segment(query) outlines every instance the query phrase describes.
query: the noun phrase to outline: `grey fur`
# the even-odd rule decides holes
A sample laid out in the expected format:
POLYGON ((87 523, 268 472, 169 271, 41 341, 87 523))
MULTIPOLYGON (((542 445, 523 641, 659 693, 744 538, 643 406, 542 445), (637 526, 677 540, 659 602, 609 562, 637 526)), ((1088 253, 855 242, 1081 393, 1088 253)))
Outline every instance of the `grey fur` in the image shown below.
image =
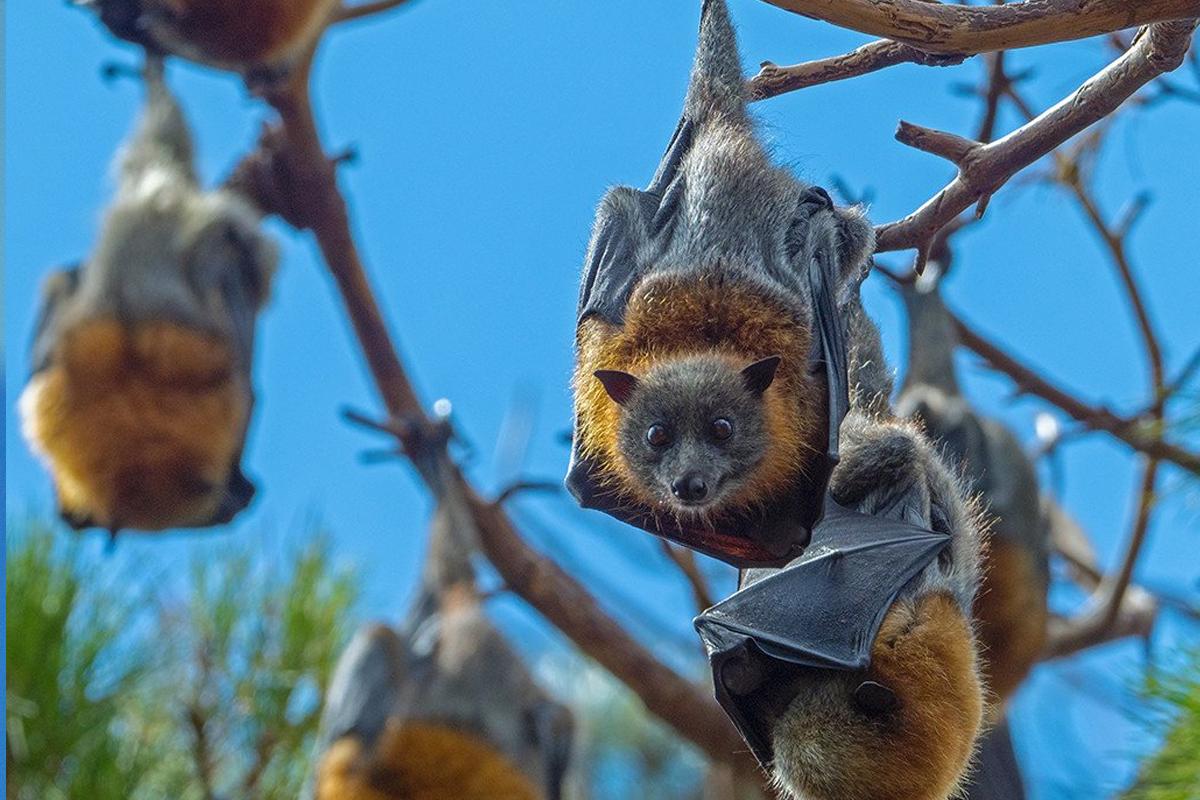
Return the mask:
POLYGON ((909 318, 909 367, 895 405, 898 415, 919 420, 926 432, 962 472, 970 490, 982 496, 987 514, 993 517, 992 534, 1021 545, 1040 563, 1044 580, 1049 580, 1048 568, 1050 515, 1041 498, 1035 468, 1012 432, 996 421, 979 416, 959 390, 953 355, 958 341, 939 290, 938 264, 933 264, 915 285, 905 287, 902 293, 909 318))
MULTIPOLYGON (((195 177, 191 136, 181 110, 163 81, 161 63, 151 59, 146 66, 147 103, 144 115, 116 162, 117 192, 103 220, 98 244, 68 291, 47 292, 46 325, 38 333, 39 340, 56 341, 66 327, 93 316, 113 315, 128 323, 167 320, 232 341, 248 376, 253 345, 254 319, 266 299, 278 258, 276 245, 260 230, 260 215, 244 198, 228 190, 203 191, 195 177)), ((55 278, 48 283, 61 289, 63 278, 55 278)))
POLYGON ((735 493, 762 459, 769 444, 762 396, 748 388, 740 371, 718 356, 696 356, 659 365, 642 377, 622 413, 618 436, 619 448, 640 484, 653 490, 663 506, 673 509, 676 514, 703 517, 707 509, 720 508, 724 500, 735 493), (702 502, 686 503, 673 496, 672 485, 690 475, 701 475, 709 490, 702 502), (671 440, 658 448, 647 441, 647 433, 652 425, 664 425, 671 440), (713 435, 712 426, 717 419, 729 421, 733 431, 724 441, 713 435))
MULTIPOLYGON (((824 194, 770 163, 747 114, 735 37, 723 0, 706 0, 696 61, 681 128, 665 163, 679 159, 674 176, 662 168, 647 193, 621 187, 611 190, 601 204, 589 253, 580 313, 590 311, 588 281, 595 264, 620 259, 629 264, 629 285, 648 275, 677 274, 688 278, 712 275, 756 287, 794 311, 798 322, 815 325, 807 268, 814 258, 834 254, 824 266, 847 337, 851 408, 841 427, 841 458, 829 485, 833 498, 853 510, 895 518, 950 535, 952 545, 904 588, 900 598, 918 599, 938 592, 949 595, 968 619, 979 579, 980 526, 978 513, 962 483, 916 426, 895 420, 888 406, 892 375, 883 359, 878 332, 861 307, 857 290, 869 270, 875 235, 861 208, 834 209, 824 194)), ((776 779, 784 787, 838 785, 837 741, 858 738, 873 724, 849 699, 861 675, 815 670, 803 672, 784 692, 772 729, 776 779)), ((702 404, 728 384, 714 368, 694 365, 669 376, 638 376, 657 390, 650 399, 643 385, 623 412, 629 429, 622 428, 622 451, 627 454, 642 446, 645 425, 664 409, 693 427, 712 412, 702 404)), ((652 470, 645 478, 662 481, 652 470)), ((698 450, 696 458, 713 456, 698 450)))

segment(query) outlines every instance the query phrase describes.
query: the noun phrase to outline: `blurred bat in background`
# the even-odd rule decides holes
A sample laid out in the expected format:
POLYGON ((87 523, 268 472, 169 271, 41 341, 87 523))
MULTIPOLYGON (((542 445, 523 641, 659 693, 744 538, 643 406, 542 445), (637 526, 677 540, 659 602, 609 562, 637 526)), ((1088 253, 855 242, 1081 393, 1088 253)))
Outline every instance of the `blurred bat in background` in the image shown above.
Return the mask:
POLYGON ((982 583, 974 608, 986 676, 996 717, 1003 713, 1003 705, 1027 675, 1043 650, 1047 635, 1051 514, 1045 504, 1054 502, 1041 496, 1035 468, 1014 434, 1000 423, 979 416, 959 390, 953 358, 957 340, 939 291, 942 265, 934 260, 914 284, 902 287, 909 325, 909 367, 895 406, 898 414, 919 420, 926 432, 962 470, 971 491, 978 492, 992 521, 991 534, 984 556, 982 583))
POLYGON ((573 734, 572 714, 537 685, 525 664, 485 615, 469 558, 475 548, 474 521, 453 487, 446 490, 434 517, 420 591, 401 633, 379 623, 360 629, 341 658, 327 696, 317 748, 315 774, 304 796, 311 800, 560 800, 570 760, 573 734))
POLYGON ((249 503, 255 489, 239 468, 252 406, 251 365, 256 317, 267 297, 277 258, 276 247, 261 230, 259 213, 231 190, 203 191, 194 173, 191 136, 181 111, 164 82, 161 60, 148 58, 144 73, 148 97, 143 117, 116 163, 118 189, 103 221, 98 244, 86 262, 48 277, 33 344, 32 376, 19 401, 23 430, 31 446, 52 472, 62 517, 75 528, 163 530, 168 528, 212 526, 228 522, 249 503))
POLYGON ((339 5, 338 0, 77 0, 78 4, 94 11, 105 26, 119 38, 139 44, 149 50, 178 56, 219 68, 237 71, 249 77, 272 78, 286 72, 319 35, 330 15, 339 5))

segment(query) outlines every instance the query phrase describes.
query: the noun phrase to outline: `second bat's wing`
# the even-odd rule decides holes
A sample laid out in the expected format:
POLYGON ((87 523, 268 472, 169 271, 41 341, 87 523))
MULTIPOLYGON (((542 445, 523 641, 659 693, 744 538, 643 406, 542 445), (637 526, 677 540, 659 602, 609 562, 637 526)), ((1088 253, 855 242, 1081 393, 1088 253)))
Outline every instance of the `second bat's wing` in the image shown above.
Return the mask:
POLYGON ((796 668, 862 670, 869 666, 872 646, 884 617, 903 588, 949 545, 949 537, 898 521, 854 512, 827 499, 825 517, 814 531, 812 543, 802 556, 781 570, 749 571, 747 585, 695 619, 695 626, 708 652, 717 698, 762 764, 772 760, 769 738, 760 721, 758 690, 767 682, 777 683, 796 668))

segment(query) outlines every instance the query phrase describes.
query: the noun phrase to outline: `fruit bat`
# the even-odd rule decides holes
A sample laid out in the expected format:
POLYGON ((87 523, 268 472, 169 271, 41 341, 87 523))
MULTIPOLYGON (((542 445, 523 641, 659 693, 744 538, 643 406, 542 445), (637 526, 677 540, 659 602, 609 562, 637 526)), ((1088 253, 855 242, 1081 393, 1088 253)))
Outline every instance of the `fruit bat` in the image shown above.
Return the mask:
POLYGON ((1049 559, 1052 499, 1041 497, 1035 467, 1012 432, 998 422, 978 415, 959 389, 953 355, 958 341, 938 287, 945 273, 942 261, 932 261, 914 284, 901 288, 908 316, 909 367, 896 402, 896 413, 919 420, 927 433, 963 471, 971 491, 979 494, 992 521, 981 588, 973 608, 985 656, 987 682, 998 714, 1041 655, 1046 638, 1048 621, 1049 559))
POLYGON ((319 35, 330 15, 340 5, 336 0, 75 0, 81 5, 93 9, 103 24, 117 37, 140 45, 154 52, 179 56, 207 65, 265 77, 291 66, 319 35))
POLYGON ((571 756, 573 724, 570 712, 538 687, 526 666, 484 614, 470 563, 474 525, 467 506, 454 498, 443 500, 435 517, 421 590, 401 633, 381 624, 366 627, 356 635, 338 664, 327 698, 318 742, 316 774, 305 796, 310 800, 440 800, 560 800, 571 756))
POLYGON ((32 375, 19 401, 24 433, 53 476, 62 517, 74 527, 132 528, 150 531, 224 524, 247 506, 255 489, 239 467, 252 407, 251 368, 256 318, 266 299, 277 258, 276 248, 260 228, 260 216, 243 198, 228 190, 205 191, 199 186, 193 168, 191 138, 181 111, 164 83, 160 61, 150 59, 145 70, 148 99, 143 117, 117 162, 118 190, 103 220, 98 244, 86 261, 48 277, 32 347, 32 375))
POLYGON ((578 306, 575 427, 566 485, 580 504, 737 566, 782 565, 802 551, 820 514, 828 478, 838 458, 838 429, 848 406, 847 345, 841 305, 865 276, 874 233, 858 209, 836 209, 824 189, 806 184, 770 163, 746 112, 744 84, 733 31, 724 2, 709 0, 704 4, 699 46, 683 115, 653 180, 644 191, 618 186, 601 201, 586 259, 578 306))
POLYGON ((841 458, 832 475, 825 511, 804 554, 785 567, 743 570, 738 591, 699 616, 695 624, 709 657, 716 697, 761 763, 785 789, 806 800, 947 800, 961 785, 981 726, 984 698, 969 610, 978 584, 979 519, 956 477, 914 426, 868 409, 861 398, 853 404, 841 428, 841 458))

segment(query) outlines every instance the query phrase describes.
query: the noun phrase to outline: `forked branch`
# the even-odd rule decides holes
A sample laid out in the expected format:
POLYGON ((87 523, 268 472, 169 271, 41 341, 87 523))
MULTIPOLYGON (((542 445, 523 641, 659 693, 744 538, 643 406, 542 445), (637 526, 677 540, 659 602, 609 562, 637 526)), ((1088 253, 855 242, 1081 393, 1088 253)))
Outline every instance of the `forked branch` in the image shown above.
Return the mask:
MULTIPOLYGON (((1015 131, 991 143, 978 145, 971 158, 959 165, 958 176, 917 210, 903 219, 877 227, 877 248, 879 252, 909 249, 925 250, 937 231, 971 206, 983 202, 1020 170, 1032 164, 1081 131, 1114 111, 1146 83, 1180 66, 1187 51, 1197 19, 1156 24, 1145 30, 1129 50, 1063 100, 1015 131)), ((981 7, 952 6, 918 3, 926 7, 985 10, 981 7)))
POLYGON ((1035 0, 990 6, 941 3, 924 0, 765 0, 772 5, 842 27, 912 45, 928 53, 972 54, 1019 48, 1085 38, 1143 25, 1200 16, 1200 0, 1035 0))

